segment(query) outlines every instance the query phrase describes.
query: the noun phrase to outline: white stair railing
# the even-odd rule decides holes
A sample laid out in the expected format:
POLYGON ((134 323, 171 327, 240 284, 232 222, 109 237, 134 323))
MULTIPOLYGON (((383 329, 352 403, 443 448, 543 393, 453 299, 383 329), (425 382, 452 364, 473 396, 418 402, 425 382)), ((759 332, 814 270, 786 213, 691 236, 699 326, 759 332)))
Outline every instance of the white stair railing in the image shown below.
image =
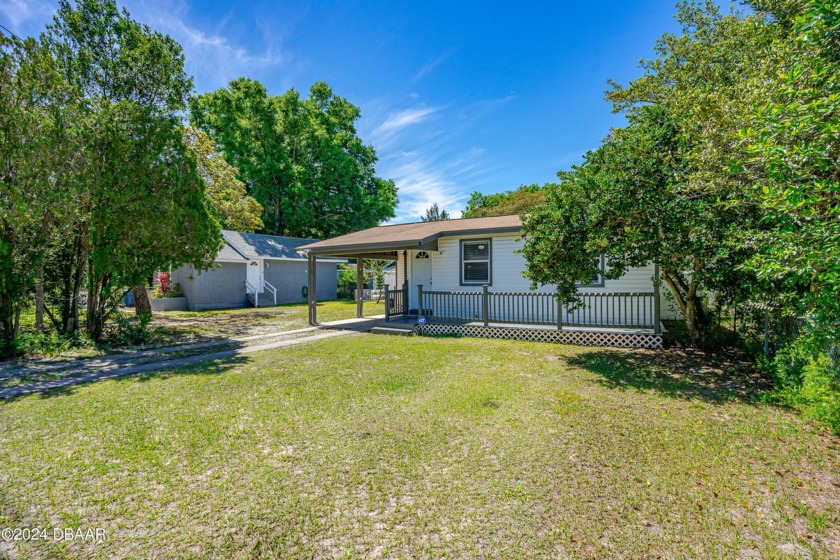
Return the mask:
POLYGON ((273 295, 274 303, 275 307, 277 304, 277 289, 272 284, 267 281, 264 281, 264 285, 267 290, 273 295))
POLYGON ((247 294, 252 294, 254 298, 254 305, 256 309, 259 306, 258 303, 259 294, 256 289, 256 287, 247 280, 245 280, 246 290, 247 294))

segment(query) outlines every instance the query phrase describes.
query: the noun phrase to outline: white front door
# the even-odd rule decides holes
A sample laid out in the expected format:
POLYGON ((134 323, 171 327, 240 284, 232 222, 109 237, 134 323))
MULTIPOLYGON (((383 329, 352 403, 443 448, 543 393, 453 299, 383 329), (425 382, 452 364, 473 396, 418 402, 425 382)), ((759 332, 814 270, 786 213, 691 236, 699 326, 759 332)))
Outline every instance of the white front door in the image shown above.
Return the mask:
POLYGON ((424 290, 433 290, 432 279, 432 253, 425 251, 415 251, 409 253, 411 256, 411 282, 409 298, 410 308, 414 309, 418 309, 417 294, 417 286, 422 285, 424 290))
POLYGON ((254 259, 249 261, 247 268, 247 275, 246 277, 249 284, 259 293, 263 292, 263 261, 258 259, 254 259))

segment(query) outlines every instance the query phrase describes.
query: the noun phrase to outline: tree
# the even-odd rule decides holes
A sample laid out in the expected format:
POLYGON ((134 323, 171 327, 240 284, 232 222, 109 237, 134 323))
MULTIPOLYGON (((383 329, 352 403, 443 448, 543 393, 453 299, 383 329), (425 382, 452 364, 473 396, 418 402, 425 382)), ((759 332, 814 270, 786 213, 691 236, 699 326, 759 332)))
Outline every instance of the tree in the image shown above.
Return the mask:
MULTIPOLYGON (((365 284, 374 281, 374 287, 378 292, 377 304, 381 301, 382 293, 385 282, 385 274, 384 270, 390 261, 374 260, 363 260, 362 265, 364 268, 363 277, 365 284)), ((351 292, 356 289, 357 281, 357 269, 358 262, 354 265, 341 264, 338 268, 338 284, 345 287, 351 292)))
POLYGON ((9 352, 20 327, 20 315, 25 299, 31 292, 37 271, 42 270, 45 248, 50 242, 57 224, 73 205, 72 196, 65 196, 60 187, 68 175, 73 156, 67 124, 72 121, 69 110, 64 110, 69 94, 67 84, 59 72, 49 51, 33 39, 20 40, 0 35, 0 154, 0 293, 0 354, 9 352))
POLYGON ((217 152, 210 138, 202 131, 189 127, 184 131, 187 144, 193 152, 197 160, 199 173, 204 182, 211 213, 223 228, 243 232, 254 232, 261 229, 263 225, 261 219, 263 208, 254 198, 248 195, 245 184, 237 178, 238 172, 236 168, 228 164, 221 153, 217 152))
POLYGON ((373 226, 393 216, 397 199, 395 183, 375 177, 374 166, 377 160, 374 149, 361 141, 354 127, 360 115, 359 109, 334 93, 326 84, 319 82, 311 86, 308 98, 302 99, 297 91, 291 90, 280 96, 270 96, 260 82, 239 78, 220 90, 198 96, 191 103, 191 120, 194 126, 208 134, 224 154, 227 161, 238 169, 251 194, 264 208, 263 221, 268 232, 303 237, 330 237, 373 226))
POLYGON ((701 5, 682 3, 677 14, 684 30, 681 35, 666 34, 656 43, 657 58, 643 63, 645 74, 625 87, 614 84, 607 96, 616 110, 627 114, 629 125, 616 131, 569 173, 560 173, 561 185, 548 190, 549 206, 537 210, 526 220, 524 253, 528 259, 528 275, 534 283, 556 283, 563 302, 574 302, 575 282, 586 281, 594 274, 594 257, 605 253, 609 268, 606 277, 617 277, 629 267, 654 262, 660 265, 660 279, 669 287, 683 315, 693 345, 702 345, 708 328, 704 294, 713 289, 732 299, 756 286, 751 275, 741 268, 755 249, 742 236, 760 226, 755 206, 743 203, 747 177, 738 161, 740 130, 749 120, 751 104, 759 100, 744 78, 764 79, 773 71, 763 58, 776 33, 767 27, 762 16, 721 15, 712 1, 701 5))
POLYGON ((374 282, 374 287, 377 291, 377 298, 376 303, 380 303, 383 293, 385 282, 385 267, 392 261, 376 260, 367 260, 365 263, 366 268, 369 272, 369 278, 374 282))
POLYGON ((208 212, 203 181, 198 172, 196 161, 184 140, 179 113, 186 109, 192 82, 185 72, 180 46, 170 38, 132 20, 126 10, 119 11, 113 0, 80 0, 75 7, 62 0, 45 39, 77 96, 79 112, 77 149, 83 158, 76 181, 79 194, 71 238, 63 255, 69 260, 65 272, 77 291, 80 278, 84 277, 87 285, 86 328, 93 339, 99 339, 118 298, 126 286, 137 286, 156 270, 188 263, 200 268, 207 267, 221 244, 219 225, 208 212))
POLYGON ((485 195, 478 192, 473 192, 462 214, 462 218, 470 218, 518 214, 529 211, 536 207, 545 203, 546 199, 546 191, 550 185, 522 185, 517 189, 489 195, 485 195))
POLYGON ((439 209, 438 204, 434 203, 431 207, 426 210, 425 216, 421 216, 421 221, 426 222, 449 220, 450 218, 449 213, 445 210, 439 209))
POLYGON ((650 107, 629 116, 629 127, 617 130, 596 150, 585 155, 583 164, 559 175, 561 183, 548 191, 548 203, 525 217, 523 254, 527 261, 527 276, 536 284, 556 284, 559 297, 565 304, 574 304, 578 284, 590 281, 599 272, 595 264, 603 254, 607 262, 606 279, 617 279, 630 268, 657 262, 660 268, 661 280, 667 285, 684 317, 690 338, 696 346, 702 343, 708 322, 702 299, 703 291, 729 282, 729 275, 740 254, 726 244, 740 220, 736 216, 715 211, 716 196, 687 193, 684 188, 685 163, 680 155, 686 139, 680 135, 672 119, 660 108, 650 107))
POLYGON ((774 286, 783 298, 800 314, 807 314, 816 319, 820 327, 833 332, 836 340, 840 335, 840 177, 840 6, 836 0, 814 0, 806 2, 756 1, 754 8, 770 12, 772 24, 785 32, 776 36, 772 48, 780 61, 771 79, 751 81, 751 85, 764 102, 753 107, 753 119, 741 132, 747 153, 747 167, 751 185, 749 202, 759 204, 762 212, 764 229, 751 237, 760 249, 747 265, 760 279, 774 286))

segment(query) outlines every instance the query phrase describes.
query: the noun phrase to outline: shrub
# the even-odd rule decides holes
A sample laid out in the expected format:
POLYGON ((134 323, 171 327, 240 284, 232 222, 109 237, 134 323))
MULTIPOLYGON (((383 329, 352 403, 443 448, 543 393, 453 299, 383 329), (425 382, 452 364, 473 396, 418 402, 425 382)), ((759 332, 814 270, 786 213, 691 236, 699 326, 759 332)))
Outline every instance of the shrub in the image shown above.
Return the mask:
POLYGON ((48 333, 40 332, 26 332, 21 334, 14 340, 14 353, 18 355, 53 355, 58 354, 70 345, 71 339, 53 332, 48 333))
POLYGON ((35 332, 23 332, 14 340, 11 355, 28 356, 35 356, 39 355, 50 356, 58 355, 69 349, 94 345, 84 332, 78 332, 72 335, 63 334, 55 332, 35 332))
POLYGON ((153 333, 147 328, 152 319, 151 315, 147 314, 143 314, 134 318, 128 317, 120 313, 115 313, 116 328, 111 337, 111 341, 114 346, 140 345, 148 343, 151 339, 153 333))
POLYGON ((157 276, 156 279, 158 283, 154 291, 154 297, 159 298, 180 297, 184 294, 178 282, 173 284, 169 273, 164 272, 157 276))
POLYGON ((765 361, 764 365, 776 383, 776 387, 773 394, 774 398, 797 409, 805 416, 826 424, 834 432, 840 434, 840 352, 838 352, 838 341, 818 331, 810 331, 801 335, 780 350, 772 360, 765 361))

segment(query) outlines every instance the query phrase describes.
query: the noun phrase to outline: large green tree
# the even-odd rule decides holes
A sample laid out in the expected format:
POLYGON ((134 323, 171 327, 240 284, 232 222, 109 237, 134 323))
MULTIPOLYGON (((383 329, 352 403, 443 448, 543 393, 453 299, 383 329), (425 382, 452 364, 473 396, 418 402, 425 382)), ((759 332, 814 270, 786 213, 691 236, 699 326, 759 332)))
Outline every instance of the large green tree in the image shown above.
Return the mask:
POLYGON ((784 300, 799 313, 811 315, 824 328, 834 332, 835 340, 840 334, 840 2, 832 0, 792 1, 758 0, 753 7, 767 12, 773 25, 780 29, 771 48, 777 55, 777 69, 770 79, 751 80, 750 84, 764 102, 754 105, 752 121, 741 131, 747 153, 746 166, 750 179, 750 203, 760 204, 764 228, 751 239, 760 249, 748 265, 766 283, 775 287, 784 300))
POLYGON ((659 264, 660 278, 670 292, 684 318, 691 340, 701 345, 709 322, 703 304, 704 291, 711 289, 733 289, 744 281, 736 282, 732 270, 744 258, 738 247, 730 243, 744 219, 735 212, 722 212, 717 209, 717 196, 713 193, 690 192, 685 189, 686 164, 682 156, 687 142, 668 113, 659 107, 649 107, 631 114, 628 127, 617 130, 596 150, 586 154, 583 164, 560 174, 560 184, 548 190, 547 203, 525 216, 523 253, 527 261, 527 275, 536 284, 556 284, 559 297, 566 303, 574 303, 578 283, 586 283, 598 274, 597 263, 604 254, 607 263, 606 278, 618 278, 630 268, 655 263, 659 264))
POLYGON ((188 126, 184 132, 187 143, 197 159, 199 172, 205 184, 207 197, 211 212, 223 228, 243 232, 254 232, 260 230, 263 225, 261 220, 262 206, 252 197, 248 195, 246 186, 238 177, 238 170, 227 162, 222 154, 216 151, 213 142, 204 132, 188 126))
POLYGON ((68 219, 72 234, 65 242, 65 256, 70 260, 64 272, 74 285, 73 301, 78 292, 78 279, 85 277, 87 292, 86 328, 93 339, 99 339, 116 299, 127 286, 136 286, 156 270, 187 263, 204 268, 221 245, 219 226, 208 211, 204 186, 195 159, 184 139, 180 114, 186 109, 192 84, 185 70, 180 46, 174 40, 132 20, 127 11, 118 9, 114 0, 81 0, 74 6, 62 0, 52 25, 47 28, 46 41, 58 61, 60 70, 74 89, 79 110, 77 150, 83 155, 76 178, 76 214, 68 219))
POLYGON ((627 267, 653 262, 660 264, 660 280, 668 286, 685 319, 693 344, 702 345, 706 330, 705 294, 711 289, 731 299, 752 285, 752 277, 740 268, 754 250, 741 234, 760 227, 755 206, 743 203, 748 177, 739 161, 740 129, 749 122, 751 105, 761 99, 744 77, 769 78, 773 71, 767 55, 777 33, 760 13, 745 16, 734 13, 723 15, 712 2, 681 4, 678 13, 682 34, 666 34, 655 44, 656 58, 643 63, 644 75, 624 87, 614 84, 607 98, 630 119, 627 128, 615 131, 598 150, 587 155, 584 164, 560 175, 561 184, 549 190, 549 205, 526 222, 525 254, 529 259, 528 276, 536 283, 556 283, 564 301, 573 301, 574 283, 592 278, 594 257, 601 252, 607 256, 608 277, 621 274, 627 267))
POLYGON ((191 102, 191 119, 193 124, 208 134, 223 152, 229 163, 238 169, 251 194, 264 208, 263 222, 270 233, 309 237, 329 237, 373 226, 393 216, 397 198, 394 182, 376 177, 374 167, 377 160, 374 149, 359 138, 355 128, 360 112, 358 108, 336 94, 322 82, 312 85, 308 97, 303 99, 295 89, 278 96, 269 95, 263 85, 253 80, 239 78, 220 90, 199 96, 191 102))
POLYGON ((52 241, 55 228, 74 206, 72 194, 64 189, 73 167, 72 134, 68 127, 73 120, 68 100, 71 94, 50 52, 34 39, 21 40, 0 35, 0 353, 8 350, 19 331, 21 310, 33 287, 36 271, 42 267, 46 246, 52 241))

